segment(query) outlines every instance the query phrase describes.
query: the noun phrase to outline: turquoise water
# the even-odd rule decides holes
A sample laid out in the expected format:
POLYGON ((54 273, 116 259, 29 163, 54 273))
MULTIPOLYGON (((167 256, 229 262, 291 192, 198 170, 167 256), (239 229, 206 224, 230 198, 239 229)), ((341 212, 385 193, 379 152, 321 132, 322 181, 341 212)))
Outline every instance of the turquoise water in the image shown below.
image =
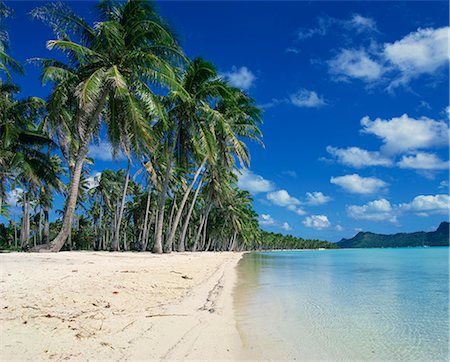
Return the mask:
POLYGON ((256 352, 268 359, 327 360, 370 360, 447 361, 449 357, 449 271, 448 247, 431 248, 359 249, 275 252, 246 254, 238 266, 238 284, 235 290, 235 310, 238 327, 246 349, 249 353, 256 352))

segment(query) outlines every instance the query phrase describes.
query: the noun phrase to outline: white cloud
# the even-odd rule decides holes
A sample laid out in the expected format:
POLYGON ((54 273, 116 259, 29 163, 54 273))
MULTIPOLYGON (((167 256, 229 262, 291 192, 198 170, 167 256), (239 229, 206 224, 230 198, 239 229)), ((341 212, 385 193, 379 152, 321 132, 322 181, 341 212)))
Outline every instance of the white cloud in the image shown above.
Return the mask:
POLYGON ((297 177, 297 173, 295 171, 291 170, 286 170, 281 172, 283 173, 281 174, 285 175, 295 178, 297 177))
POLYGON ((441 189, 447 189, 448 191, 449 187, 449 182, 448 180, 444 180, 440 182, 439 187, 441 189))
POLYGON ((330 227, 331 225, 330 221, 329 221, 327 216, 323 215, 313 215, 306 217, 302 222, 306 227, 313 228, 319 230, 330 227))
POLYGON ((417 76, 423 74, 432 74, 449 62, 449 53, 448 49, 449 39, 449 26, 436 29, 428 28, 418 30, 393 43, 388 43, 384 45, 384 57, 401 72, 401 76, 393 85, 404 83, 417 76))
POLYGON ((267 194, 267 199, 276 205, 286 207, 298 205, 300 204, 300 202, 297 198, 290 196, 288 192, 286 190, 282 189, 277 191, 271 192, 267 194))
POLYGON ((343 29, 350 31, 356 31, 357 33, 370 32, 377 31, 376 22, 372 18, 366 17, 360 14, 353 14, 350 19, 341 19, 330 17, 318 17, 318 26, 315 28, 302 28, 298 30, 297 34, 298 40, 304 40, 309 39, 315 36, 325 36, 329 32, 330 28, 334 27, 336 29, 335 33, 341 33, 343 29))
POLYGON ((359 220, 382 221, 388 221, 394 223, 398 222, 393 208, 389 201, 385 199, 377 199, 379 200, 372 201, 360 206, 356 205, 351 205, 347 207, 347 212, 348 216, 354 219, 359 220))
POLYGON ((387 187, 388 185, 387 183, 377 178, 373 177, 362 177, 357 174, 348 175, 336 177, 331 177, 330 182, 341 187, 345 190, 352 193, 361 194, 372 194, 381 190, 387 187))
POLYGON ((437 121, 429 118, 423 117, 419 119, 410 118, 406 113, 400 117, 395 117, 389 120, 378 118, 372 121, 367 116, 361 119, 361 124, 363 128, 362 132, 366 133, 373 134, 380 138, 384 144, 382 150, 388 153, 396 153, 424 148, 448 145, 449 130, 448 126, 445 122, 437 121))
POLYGON ((335 157, 338 162, 347 166, 358 168, 366 167, 371 166, 385 166, 387 167, 392 166, 392 160, 376 151, 369 151, 362 149, 358 147, 349 147, 345 149, 328 146, 326 149, 328 153, 335 157))
POLYGON ((298 215, 303 215, 307 213, 299 206, 301 204, 300 200, 292 196, 286 191, 286 190, 282 189, 277 191, 271 192, 266 195, 266 198, 273 204, 278 206, 285 207, 289 210, 296 213, 298 215))
POLYGON ((303 88, 298 91, 290 96, 290 102, 294 105, 298 107, 311 108, 318 108, 327 104, 323 97, 318 95, 315 91, 308 90, 303 88))
POLYGON ((238 68, 233 66, 231 71, 223 73, 222 76, 226 78, 230 83, 232 85, 243 90, 247 90, 251 88, 253 84, 257 77, 245 66, 238 68))
POLYGON ((298 207, 294 205, 290 205, 286 207, 291 211, 295 212, 297 215, 302 216, 306 214, 306 211, 304 210, 300 207, 298 207))
POLYGON ((263 177, 259 175, 254 173, 248 169, 241 169, 238 173, 238 186, 242 189, 246 190, 252 193, 252 194, 263 193, 271 191, 275 188, 272 182, 263 178, 263 177))
POLYGON ((271 215, 267 214, 261 214, 259 218, 259 224, 265 226, 272 226, 276 225, 276 221, 273 219, 271 215))
MULTIPOLYGON (((331 74, 337 76, 337 80, 359 79, 369 83, 380 80, 382 76, 390 80, 389 89, 407 84, 410 80, 424 74, 434 75, 448 64, 450 58, 448 50, 449 38, 449 27, 435 28, 419 29, 392 43, 377 44, 373 42, 370 49, 342 49, 335 57, 328 61, 329 70, 331 74)), ((372 19, 354 16, 353 23, 361 25, 365 24, 366 28, 376 30, 376 25, 372 19)))
POLYGON ((5 203, 12 206, 17 206, 19 199, 23 193, 23 189, 21 188, 15 188, 11 190, 10 189, 7 193, 6 191, 6 196, 5 203))
POLYGON ((337 226, 336 224, 335 230, 339 232, 343 231, 344 229, 344 227, 338 224, 337 226))
POLYGON ((92 144, 89 149, 88 156, 94 159, 105 161, 120 160, 122 160, 126 158, 125 154, 121 151, 117 152, 116 156, 115 154, 114 156, 113 151, 111 144, 110 143, 105 141, 102 141, 98 144, 92 144))
POLYGON ((400 206, 401 209, 411 211, 417 212, 421 215, 425 216, 429 213, 441 213, 446 214, 449 212, 450 200, 450 196, 447 194, 439 194, 435 195, 420 195, 415 197, 410 203, 402 204, 400 206))
POLYGON ((382 75, 384 71, 383 66, 373 60, 365 50, 359 49, 342 49, 335 57, 328 61, 329 70, 331 74, 337 76, 337 80, 347 80, 350 78, 354 78, 369 82, 379 79, 382 75))
POLYGON ((263 214, 259 216, 259 224, 262 226, 269 226, 278 227, 286 231, 288 231, 292 230, 292 227, 286 222, 279 223, 277 220, 273 219, 272 215, 267 214, 263 214))
POLYGON ((364 31, 377 31, 377 28, 375 20, 371 18, 363 16, 360 14, 354 14, 350 20, 345 23, 347 23, 347 27, 354 29, 359 33, 360 33, 364 31))
POLYGON ((86 179, 86 185, 88 190, 89 190, 98 186, 100 181, 101 176, 101 172, 97 172, 86 179))
POLYGON ((448 161, 444 161, 440 159, 437 155, 430 153, 417 153, 413 155, 406 155, 402 156, 401 160, 397 163, 400 168, 422 170, 439 170, 448 169, 449 165, 448 161))
POLYGON ((308 192, 306 193, 307 203, 310 205, 320 205, 328 203, 330 200, 331 202, 331 197, 325 195, 321 192, 308 192))

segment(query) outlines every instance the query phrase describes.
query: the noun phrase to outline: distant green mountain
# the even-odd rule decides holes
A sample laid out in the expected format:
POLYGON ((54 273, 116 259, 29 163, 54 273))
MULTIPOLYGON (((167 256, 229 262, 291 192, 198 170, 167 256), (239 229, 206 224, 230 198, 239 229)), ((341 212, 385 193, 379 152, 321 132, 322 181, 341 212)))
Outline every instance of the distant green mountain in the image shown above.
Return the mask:
POLYGON ((449 222, 442 222, 436 230, 437 231, 429 232, 399 233, 391 235, 377 234, 369 232, 360 232, 351 239, 343 239, 336 244, 341 248, 364 248, 387 247, 406 247, 429 246, 449 246, 449 222))

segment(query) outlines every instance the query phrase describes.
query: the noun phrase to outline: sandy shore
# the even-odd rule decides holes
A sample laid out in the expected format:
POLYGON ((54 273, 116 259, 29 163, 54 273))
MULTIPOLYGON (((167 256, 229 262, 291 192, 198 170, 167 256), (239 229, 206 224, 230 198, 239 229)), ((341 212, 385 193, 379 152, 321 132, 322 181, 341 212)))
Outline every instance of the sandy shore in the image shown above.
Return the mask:
POLYGON ((242 253, 175 253, 168 255, 156 255, 139 253, 63 252, 56 254, 0 254, 1 270, 0 288, 1 298, 0 304, 1 342, 0 360, 85 360, 95 361, 183 359, 198 360, 239 359, 242 345, 233 315, 232 291, 236 278, 235 267, 242 253))

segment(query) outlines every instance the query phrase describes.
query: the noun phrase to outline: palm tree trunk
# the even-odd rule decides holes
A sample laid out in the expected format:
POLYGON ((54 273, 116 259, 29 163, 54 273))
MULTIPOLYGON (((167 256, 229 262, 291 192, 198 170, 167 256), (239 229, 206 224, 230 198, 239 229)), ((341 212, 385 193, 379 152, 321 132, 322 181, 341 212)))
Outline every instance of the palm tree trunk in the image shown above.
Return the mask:
POLYGON ((77 202, 82 169, 85 159, 85 151, 79 156, 75 164, 74 170, 70 185, 69 195, 66 206, 62 223, 62 227, 59 233, 55 239, 51 243, 50 249, 52 252, 56 252, 60 251, 71 232, 72 224, 76 206, 77 202))
POLYGON ((202 185, 203 179, 201 179, 199 183, 195 192, 194 196, 184 223, 180 237, 178 248, 179 253, 180 252, 184 252, 185 250, 185 238, 186 234, 189 224, 192 213, 194 209, 197 198, 202 185))
POLYGON ((150 205, 151 201, 151 190, 149 186, 148 188, 148 193, 146 207, 144 221, 143 229, 141 237, 141 250, 144 251, 146 250, 144 249, 143 249, 146 244, 148 226, 148 221, 150 205))
POLYGON ((49 209, 48 205, 45 205, 44 208, 43 212, 44 214, 44 220, 43 239, 43 244, 47 244, 49 241, 49 232, 50 234, 49 225, 49 209))
POLYGON ((162 235, 164 218, 165 204, 168 188, 171 171, 171 162, 167 162, 164 183, 161 192, 160 198, 160 202, 158 212, 158 220, 156 228, 156 234, 155 243, 153 249, 153 253, 161 254, 163 252, 162 243, 162 235))
POLYGON ((21 248, 24 249, 26 248, 28 243, 26 239, 26 219, 27 211, 26 213, 27 204, 26 199, 27 201, 27 195, 25 191, 23 192, 22 201, 22 217, 20 235, 21 248))
MULTIPOLYGON (((168 227, 167 233, 170 235, 171 233, 171 227, 175 211, 177 208, 176 198, 176 194, 175 193, 174 197, 170 215, 169 220, 167 227, 168 227)), ((172 250, 172 243, 169 243, 169 242, 168 238, 165 243, 165 249, 164 247, 166 253, 170 253, 172 250)))
POLYGON ((237 236, 237 232, 235 231, 233 236, 232 241, 230 244, 228 252, 229 251, 233 251, 235 247, 235 244, 237 236))
POLYGON ((117 223, 115 234, 114 244, 112 248, 112 250, 117 250, 119 249, 120 231, 123 214, 127 192, 129 182, 130 170, 130 159, 128 159, 127 171, 123 193, 117 223))
POLYGON ((171 249, 178 225, 185 205, 191 191, 200 174, 200 173, 204 166, 206 162, 207 158, 205 157, 202 163, 198 168, 191 183, 187 189, 179 206, 179 208, 174 221, 172 225, 170 234, 167 243, 171 249))
POLYGON ((205 218, 203 214, 200 221, 200 224, 191 250, 194 252, 197 251, 198 244, 199 238, 200 240, 201 233, 203 229, 203 225, 205 220, 205 218))
POLYGON ((212 207, 208 207, 207 211, 205 215, 205 219, 203 233, 201 248, 199 249, 203 250, 204 246, 205 246, 207 233, 208 220, 210 212, 212 207))

